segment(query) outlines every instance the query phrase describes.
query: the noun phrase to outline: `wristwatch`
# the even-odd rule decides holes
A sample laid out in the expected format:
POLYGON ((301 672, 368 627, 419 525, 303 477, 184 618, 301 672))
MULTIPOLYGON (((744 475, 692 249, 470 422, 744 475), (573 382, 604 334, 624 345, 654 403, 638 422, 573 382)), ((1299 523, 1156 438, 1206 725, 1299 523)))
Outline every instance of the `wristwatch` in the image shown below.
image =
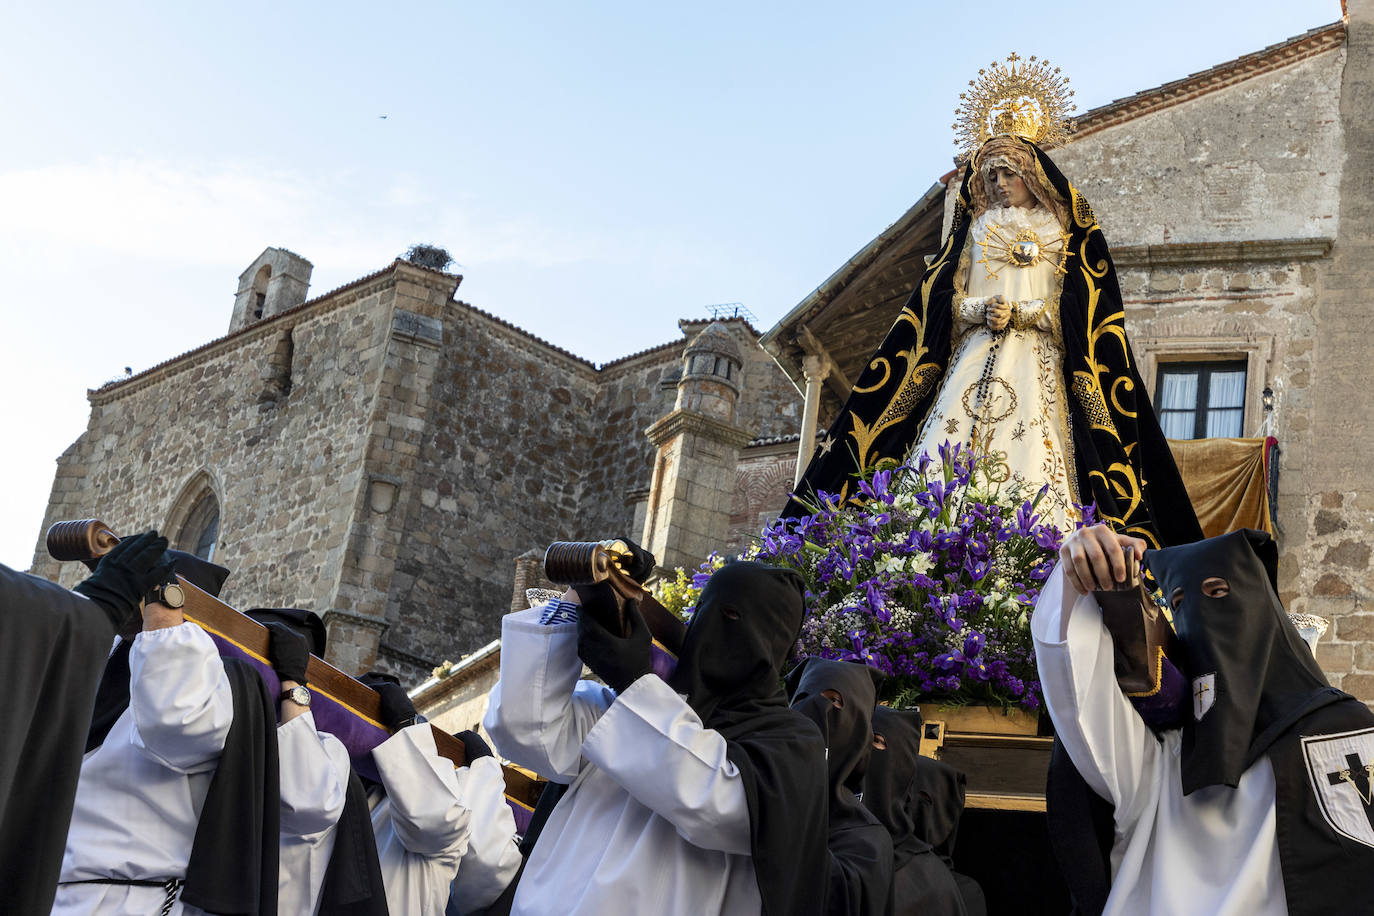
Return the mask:
POLYGON ((277 700, 282 701, 290 700, 300 706, 308 708, 311 704, 312 696, 310 691, 305 685, 298 685, 282 692, 277 700))
POLYGON ((145 603, 159 603, 169 608, 178 609, 185 605, 185 589, 176 581, 155 585, 149 592, 145 599, 145 603))

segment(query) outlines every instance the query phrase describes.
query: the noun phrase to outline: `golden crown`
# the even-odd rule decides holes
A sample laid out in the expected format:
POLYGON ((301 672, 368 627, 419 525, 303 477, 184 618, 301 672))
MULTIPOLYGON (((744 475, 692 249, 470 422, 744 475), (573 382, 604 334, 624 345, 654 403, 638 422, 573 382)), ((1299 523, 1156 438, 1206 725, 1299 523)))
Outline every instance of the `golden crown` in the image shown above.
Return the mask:
POLYGON ((1076 123, 1069 116, 1074 95, 1060 69, 1035 56, 1025 59, 1012 52, 1005 63, 995 62, 978 71, 978 78, 969 82, 970 89, 960 94, 961 103, 956 112, 955 141, 960 150, 960 162, 972 156, 983 143, 994 136, 1013 135, 1022 137, 1045 149, 1065 141, 1076 123))

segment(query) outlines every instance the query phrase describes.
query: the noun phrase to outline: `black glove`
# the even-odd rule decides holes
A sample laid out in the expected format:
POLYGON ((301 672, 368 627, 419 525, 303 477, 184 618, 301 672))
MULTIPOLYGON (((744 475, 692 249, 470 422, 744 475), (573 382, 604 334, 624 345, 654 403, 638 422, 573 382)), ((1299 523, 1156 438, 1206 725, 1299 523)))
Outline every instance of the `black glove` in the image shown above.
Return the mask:
POLYGON ((603 628, 614 634, 619 634, 622 629, 620 621, 620 613, 621 602, 613 588, 607 581, 592 584, 580 584, 572 586, 579 600, 578 616, 592 615, 603 628))
POLYGON ((623 567, 625 573, 636 582, 642 585, 653 572, 656 566, 656 559, 654 555, 626 537, 619 538, 631 551, 632 556, 628 563, 623 567))
POLYGON ((463 743, 465 751, 465 756, 468 763, 482 757, 494 756, 493 752, 485 740, 476 732, 472 730, 465 730, 457 733, 453 736, 463 743))
POLYGON ((308 641, 305 636, 293 630, 282 622, 274 621, 265 624, 269 634, 268 659, 281 681, 291 680, 303 685, 307 682, 307 667, 310 656, 308 641))
POLYGON ((141 616, 140 603, 149 589, 170 579, 172 574, 171 561, 164 559, 168 541, 153 530, 136 536, 122 539, 110 552, 100 559, 93 574, 72 589, 98 604, 122 634, 136 629, 141 616))
POLYGON ((622 692, 642 676, 652 672, 651 639, 647 626, 634 601, 625 602, 625 620, 629 632, 624 638, 603 623, 605 601, 610 600, 614 614, 614 596, 598 594, 601 588, 610 593, 610 587, 603 582, 595 586, 577 586, 576 590, 584 605, 578 616, 578 653, 583 662, 609 686, 618 693, 622 692), (598 607, 590 609, 586 600, 591 597, 598 607))
POLYGON ((391 675, 378 672, 368 672, 360 677, 359 681, 379 694, 380 702, 380 720, 389 730, 394 732, 417 721, 421 721, 411 700, 397 678, 391 675))

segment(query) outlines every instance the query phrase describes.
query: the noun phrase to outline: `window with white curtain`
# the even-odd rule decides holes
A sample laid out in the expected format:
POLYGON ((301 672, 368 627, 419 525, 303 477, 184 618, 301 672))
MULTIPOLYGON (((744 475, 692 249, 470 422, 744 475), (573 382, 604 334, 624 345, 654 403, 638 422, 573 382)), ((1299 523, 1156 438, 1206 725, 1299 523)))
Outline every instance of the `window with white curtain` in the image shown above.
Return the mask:
POLYGON ((1166 438, 1180 439, 1241 437, 1242 433, 1246 384, 1246 361, 1160 364, 1154 403, 1166 438))

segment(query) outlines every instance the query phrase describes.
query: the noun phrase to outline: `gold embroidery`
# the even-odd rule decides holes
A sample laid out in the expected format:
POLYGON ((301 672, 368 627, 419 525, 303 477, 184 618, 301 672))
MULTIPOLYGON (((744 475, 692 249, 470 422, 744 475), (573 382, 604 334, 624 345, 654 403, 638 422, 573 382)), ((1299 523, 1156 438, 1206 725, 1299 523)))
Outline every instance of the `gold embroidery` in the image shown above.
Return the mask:
POLYGON ((976 408, 970 403, 983 384, 981 380, 968 386, 962 396, 962 405, 966 415, 979 424, 994 424, 1008 417, 1016 410, 1018 398, 1014 388, 1001 376, 993 376, 989 381, 985 400, 978 404, 976 408), (995 415, 992 412, 995 405, 1006 408, 995 415), (1000 386, 1001 393, 1006 397, 1000 397, 996 386, 1000 386))
POLYGON ((1079 227, 1088 230, 1088 234, 1098 226, 1094 211, 1085 197, 1080 193, 1076 187, 1070 184, 1070 192, 1072 200, 1072 211, 1075 221, 1079 227))
POLYGON ((1043 242, 1035 231, 1027 226, 1019 229, 1014 236, 1009 238, 1003 225, 987 221, 987 233, 982 242, 983 255, 977 262, 985 266, 989 279, 998 279, 1000 267, 994 268, 993 261, 1009 264, 1025 270, 1057 255, 1056 274, 1067 272, 1067 262, 1070 252, 1068 245, 1071 237, 1060 229, 1058 238, 1043 242))
POLYGON ((1074 393, 1083 409, 1091 427, 1108 432, 1119 441, 1120 438, 1099 387, 1094 377, 1087 372, 1080 370, 1075 370, 1072 384, 1074 393))

